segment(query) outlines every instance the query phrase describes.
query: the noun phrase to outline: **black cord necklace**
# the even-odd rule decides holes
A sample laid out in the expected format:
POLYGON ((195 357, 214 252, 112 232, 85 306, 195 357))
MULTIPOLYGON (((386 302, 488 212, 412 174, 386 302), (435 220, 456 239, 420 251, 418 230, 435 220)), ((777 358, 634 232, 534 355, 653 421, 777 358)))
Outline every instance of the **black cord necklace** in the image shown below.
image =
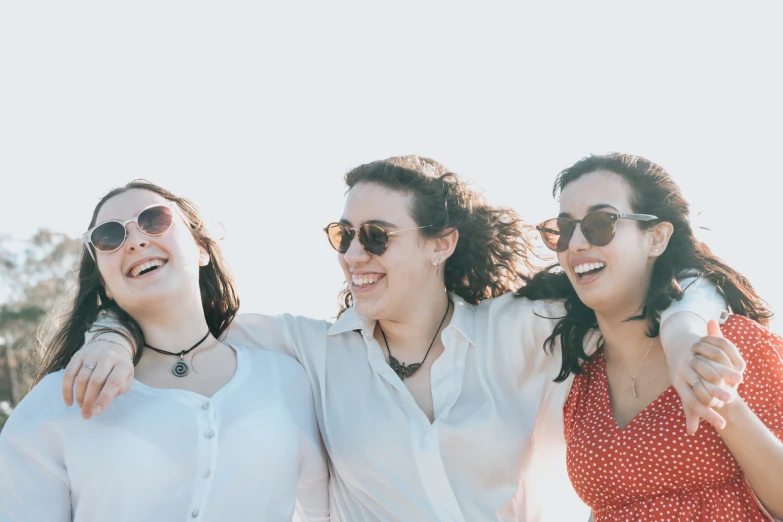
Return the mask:
POLYGON ((434 343, 450 309, 451 302, 450 299, 447 303, 447 309, 434 336, 424 357, 420 363, 415 363, 407 366, 406 363, 400 363, 391 353, 387 339, 379 322, 379 328, 385 343, 389 356, 389 365, 392 369, 399 377, 402 380, 413 375, 422 365, 425 361, 434 343))
POLYGON ((188 375, 189 371, 189 366, 184 360, 184 356, 191 352, 201 344, 209 335, 210 331, 208 330, 206 334, 196 343, 189 349, 176 353, 165 351, 151 346, 145 343, 145 347, 150 349, 160 354, 177 356, 181 359, 172 366, 172 373, 178 377, 184 377, 188 375))

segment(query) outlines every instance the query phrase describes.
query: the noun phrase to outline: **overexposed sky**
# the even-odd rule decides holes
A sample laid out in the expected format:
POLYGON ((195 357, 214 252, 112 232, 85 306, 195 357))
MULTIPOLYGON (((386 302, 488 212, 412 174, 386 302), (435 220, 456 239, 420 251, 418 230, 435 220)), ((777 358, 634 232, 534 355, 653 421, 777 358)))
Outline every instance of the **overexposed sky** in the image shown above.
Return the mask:
POLYGON ((237 278, 244 311, 291 312, 324 318, 334 316, 342 274, 320 228, 341 216, 343 191, 342 174, 359 163, 412 152, 433 157, 475 182, 493 203, 512 206, 534 223, 557 213, 550 187, 558 171, 586 154, 616 150, 644 155, 668 168, 700 215, 696 222, 713 230, 700 234, 718 254, 747 275, 774 308, 783 311, 783 288, 776 270, 781 236, 781 162, 783 103, 781 9, 776 2, 508 2, 266 2, 2 0, 0 10, 0 232, 23 239, 42 226, 76 235, 85 230, 96 200, 109 189, 142 176, 194 200, 224 222, 230 234, 223 245, 237 278))

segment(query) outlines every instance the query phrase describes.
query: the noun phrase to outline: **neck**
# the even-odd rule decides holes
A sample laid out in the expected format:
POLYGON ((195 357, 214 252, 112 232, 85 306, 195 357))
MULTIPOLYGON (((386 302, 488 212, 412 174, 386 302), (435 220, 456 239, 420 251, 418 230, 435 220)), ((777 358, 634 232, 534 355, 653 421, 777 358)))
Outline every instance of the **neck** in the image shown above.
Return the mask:
POLYGON ((640 358, 644 355, 645 351, 650 345, 651 340, 646 334, 649 326, 647 320, 626 320, 633 314, 607 316, 596 312, 596 317, 604 344, 609 353, 609 357, 613 358, 626 367, 638 364, 640 358))
MULTIPOLYGON (((149 310, 140 317, 135 317, 143 333, 147 345, 172 353, 177 353, 190 348, 202 338, 209 329, 204 314, 203 308, 199 298, 198 303, 191 299, 189 306, 180 301, 175 305, 166 306, 164 311, 159 306, 153 310, 149 310)), ((146 350, 143 357, 151 360, 170 357, 150 350, 146 350)), ((213 336, 209 335, 201 345, 208 343, 213 336)))
POLYGON ((426 296, 418 296, 416 303, 411 303, 403 317, 398 320, 381 320, 377 323, 383 331, 394 356, 398 354, 403 358, 415 358, 424 355, 437 333, 439 325, 443 322, 443 328, 449 323, 454 307, 450 305, 447 292, 443 288, 441 291, 433 292, 426 296), (448 308, 448 315, 444 318, 448 308))

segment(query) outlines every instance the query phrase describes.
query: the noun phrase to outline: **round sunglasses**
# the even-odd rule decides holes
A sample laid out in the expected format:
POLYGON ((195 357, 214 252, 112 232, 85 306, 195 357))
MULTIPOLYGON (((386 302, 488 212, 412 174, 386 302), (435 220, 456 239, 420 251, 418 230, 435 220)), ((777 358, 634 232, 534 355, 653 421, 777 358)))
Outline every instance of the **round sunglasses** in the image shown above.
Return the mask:
POLYGON ((583 219, 579 220, 563 217, 549 219, 535 227, 540 233, 545 245, 551 250, 558 252, 563 252, 567 250, 576 228, 577 223, 581 225, 582 233, 587 241, 594 246, 601 247, 608 245, 614 237, 616 232, 616 224, 618 219, 626 219, 640 221, 647 221, 658 220, 657 216, 646 214, 628 214, 597 211, 586 214, 583 219))
MULTIPOLYGON (((97 252, 110 253, 119 249, 124 243, 127 238, 127 225, 135 222, 141 231, 150 236, 161 236, 168 232, 173 223, 174 209, 180 209, 174 201, 168 204, 156 204, 145 208, 134 218, 124 221, 113 220, 104 222, 88 230, 83 237, 86 243, 90 244, 97 252)), ((91 254, 93 252, 88 248, 91 254)))
POLYGON ((373 255, 380 256, 387 250, 389 238, 408 231, 430 227, 430 225, 394 231, 389 231, 380 225, 372 223, 366 223, 357 229, 350 227, 343 223, 334 222, 327 225, 324 229, 327 235, 330 245, 341 254, 345 254, 348 250, 354 238, 358 234, 359 240, 364 250, 373 255))

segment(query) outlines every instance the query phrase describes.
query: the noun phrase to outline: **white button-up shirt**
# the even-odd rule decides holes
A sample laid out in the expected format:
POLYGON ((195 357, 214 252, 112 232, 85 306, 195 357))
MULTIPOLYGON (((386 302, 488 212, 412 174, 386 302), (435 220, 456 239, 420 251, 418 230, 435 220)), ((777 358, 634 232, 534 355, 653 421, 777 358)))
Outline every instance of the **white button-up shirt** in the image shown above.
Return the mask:
POLYGON ((328 521, 328 469, 314 413, 312 395, 307 376, 297 362, 281 354, 233 345, 237 353, 237 371, 230 381, 210 398, 186 390, 152 388, 134 380, 129 392, 115 399, 103 415, 84 422, 78 406, 66 407, 61 398, 62 371, 46 376, 14 410, 0 436, 0 522, 208 521, 291 521, 295 510, 302 520, 328 521))
MULTIPOLYGON (((373 336, 376 322, 363 319, 350 309, 335 323, 292 316, 240 315, 229 330, 228 342, 288 352, 302 363, 312 383, 318 422, 330 459, 330 494, 332 521, 432 521, 455 522, 500 521, 588 521, 589 511, 572 490, 566 471, 563 408, 572 381, 555 385, 561 359, 544 352, 543 345, 556 323, 539 316, 558 317, 563 313, 562 305, 534 302, 508 295, 473 306, 452 295, 456 311, 441 337, 446 351, 431 365, 431 386, 435 421, 431 424, 410 393, 386 362, 383 351, 373 336)), ((667 312, 694 311, 703 317, 719 317, 724 302, 707 282, 688 289, 685 300, 675 303, 667 312)))

